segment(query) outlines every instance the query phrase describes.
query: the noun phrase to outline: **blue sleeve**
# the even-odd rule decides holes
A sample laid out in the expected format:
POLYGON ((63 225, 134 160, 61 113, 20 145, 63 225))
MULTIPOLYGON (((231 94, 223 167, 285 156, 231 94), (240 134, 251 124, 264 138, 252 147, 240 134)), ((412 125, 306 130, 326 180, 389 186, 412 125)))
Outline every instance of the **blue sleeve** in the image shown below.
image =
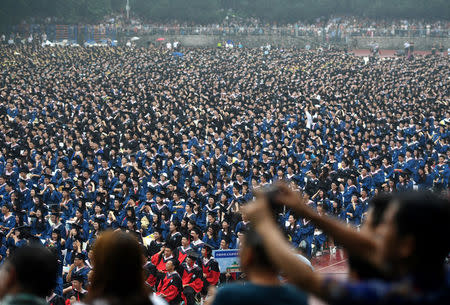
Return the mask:
MULTIPOLYGON (((384 304, 413 305, 425 304, 428 299, 429 295, 425 294, 425 295, 414 293, 414 289, 406 283, 402 282, 394 283, 390 283, 378 281, 352 282, 341 281, 334 279, 326 278, 323 283, 323 290, 327 296, 326 299, 328 303, 337 305, 352 304, 359 304, 380 305, 384 304)), ((442 304, 446 302, 442 299, 443 303, 438 302, 432 304, 442 304)))

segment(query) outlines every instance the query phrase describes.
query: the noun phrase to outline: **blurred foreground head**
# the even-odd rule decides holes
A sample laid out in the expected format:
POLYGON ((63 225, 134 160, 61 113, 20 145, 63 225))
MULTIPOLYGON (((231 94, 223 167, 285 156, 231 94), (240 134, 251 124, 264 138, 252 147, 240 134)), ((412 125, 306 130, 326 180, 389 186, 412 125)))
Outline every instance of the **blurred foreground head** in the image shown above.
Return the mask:
POLYGON ((433 272, 437 270, 443 270, 444 261, 450 250, 450 210, 450 204, 448 199, 429 192, 407 192, 394 195, 385 213, 382 221, 377 230, 380 235, 383 242, 381 248, 383 260, 392 264, 391 268, 395 268, 402 267, 407 272, 433 272))
POLYGON ((93 249, 93 265, 94 269, 92 277, 91 287, 88 298, 91 301, 100 299, 105 300, 109 305, 118 304, 128 304, 132 305, 151 304, 148 293, 145 287, 142 253, 141 247, 135 237, 127 233, 119 231, 109 231, 102 234, 95 243, 93 249))
POLYGON ((30 244, 16 249, 2 266, 0 274, 0 299, 7 295, 29 294, 37 297, 44 298, 49 295, 56 286, 57 272, 57 258, 50 250, 38 244, 30 244))
POLYGON ((244 272, 248 272, 252 270, 263 271, 267 273, 277 274, 278 270, 271 261, 264 246, 262 238, 260 236, 253 228, 249 227, 245 232, 241 242, 240 249, 240 254, 241 266, 244 272))

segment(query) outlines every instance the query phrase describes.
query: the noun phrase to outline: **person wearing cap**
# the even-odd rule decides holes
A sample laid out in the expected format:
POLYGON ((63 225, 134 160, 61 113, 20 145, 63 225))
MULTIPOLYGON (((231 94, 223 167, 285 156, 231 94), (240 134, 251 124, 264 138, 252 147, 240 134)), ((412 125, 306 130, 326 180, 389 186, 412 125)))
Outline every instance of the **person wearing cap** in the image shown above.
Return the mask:
POLYGON ((25 179, 19 179, 18 196, 18 198, 22 204, 22 208, 28 210, 32 205, 30 193, 30 190, 27 188, 25 179))
POLYGON ((176 258, 173 253, 173 246, 169 244, 165 244, 167 245, 162 246, 160 252, 159 252, 155 254, 151 257, 151 263, 155 265, 158 271, 158 283, 163 278, 165 273, 167 272, 166 268, 166 264, 169 260, 176 259, 176 258))
MULTIPOLYGON (((66 282, 69 283, 72 281, 72 276, 77 276, 81 279, 83 287, 86 283, 87 285, 88 274, 91 269, 85 264, 86 255, 85 254, 81 252, 77 252, 74 256, 73 264, 70 266, 69 271, 66 277, 66 282)), ((68 290, 69 292, 70 290, 70 286, 68 290)))
POLYGON ((434 181, 433 186, 440 190, 443 190, 449 187, 450 175, 450 168, 448 162, 448 160, 445 155, 441 154, 438 159, 438 163, 435 167, 433 171, 434 181))
POLYGON ((179 275, 176 271, 176 267, 177 261, 174 259, 169 259, 165 264, 166 273, 162 280, 159 283, 157 290, 156 295, 162 297, 171 305, 179 305, 182 299, 181 295, 183 290, 183 286, 182 281, 179 275))
POLYGON ((182 236, 181 241, 181 245, 176 249, 177 253, 177 257, 180 264, 182 264, 185 260, 187 258, 188 252, 192 250, 192 249, 190 245, 190 240, 188 236, 182 236))
POLYGON ((87 294, 87 289, 86 291, 83 287, 84 279, 82 275, 80 274, 74 274, 71 279, 71 289, 67 289, 63 296, 66 301, 66 303, 69 302, 71 303, 83 301, 87 294))
POLYGON ((12 197, 14 193, 14 183, 13 183, 10 181, 8 181, 5 186, 5 190, 4 193, 1 198, 1 204, 3 205, 7 204, 11 204, 12 197))
POLYGON ((202 292, 206 292, 206 290, 209 286, 213 286, 217 285, 220 276, 220 272, 218 262, 213 258, 212 254, 213 246, 206 244, 204 244, 201 252, 200 265, 202 269, 204 281, 203 279, 204 287, 202 292))
POLYGON ((144 262, 143 268, 144 270, 144 276, 146 285, 148 285, 152 291, 156 291, 157 277, 157 271, 158 273, 156 266, 149 260, 148 251, 146 247, 141 245, 142 258, 144 262))
POLYGON ((212 224, 208 225, 206 233, 203 238, 203 240, 204 244, 208 244, 212 246, 214 250, 217 250, 219 248, 220 244, 220 240, 218 236, 218 224, 217 224, 213 222, 212 224))
POLYGON ((4 198, 2 197, 7 194, 6 188, 7 184, 7 180, 5 176, 4 175, 0 175, 0 198, 4 198))
POLYGON ((48 229, 46 234, 44 235, 49 236, 51 236, 51 234, 54 230, 58 230, 61 237, 61 238, 65 239, 67 238, 66 229, 60 218, 60 213, 58 209, 53 209, 47 221, 47 225, 48 229))
POLYGON ((187 255, 186 260, 181 265, 181 270, 180 274, 182 275, 183 293, 182 297, 186 305, 195 305, 196 301, 194 297, 201 292, 204 284, 202 278, 203 274, 201 269, 196 263, 199 257, 198 253, 190 249, 187 255))
POLYGON ((197 252, 200 252, 204 244, 204 243, 200 237, 201 231, 198 227, 193 227, 191 231, 190 229, 190 238, 191 240, 190 245, 193 250, 197 252))
POLYGON ((181 246, 182 235, 181 234, 179 231, 179 228, 180 224, 177 219, 169 222, 169 231, 166 240, 166 244, 171 244, 175 249, 181 246))
POLYGON ((11 205, 7 204, 4 204, 1 209, 2 216, 0 218, 0 229, 4 232, 6 232, 12 229, 16 224, 15 217, 11 212, 11 205))
POLYGON ((27 244, 27 240, 30 236, 30 227, 23 225, 15 228, 12 228, 5 237, 6 243, 6 244, 9 248, 14 249, 22 247, 27 244))

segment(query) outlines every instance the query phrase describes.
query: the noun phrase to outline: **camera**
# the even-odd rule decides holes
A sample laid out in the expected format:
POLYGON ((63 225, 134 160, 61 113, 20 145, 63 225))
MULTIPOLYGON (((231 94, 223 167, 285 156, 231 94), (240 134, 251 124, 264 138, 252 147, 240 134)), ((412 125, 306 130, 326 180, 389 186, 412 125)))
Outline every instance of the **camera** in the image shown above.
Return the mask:
POLYGON ((271 210, 276 218, 281 214, 283 214, 284 208, 284 206, 276 203, 276 198, 279 194, 280 193, 280 189, 275 185, 270 185, 268 186, 264 186, 261 190, 268 200, 269 205, 271 210))

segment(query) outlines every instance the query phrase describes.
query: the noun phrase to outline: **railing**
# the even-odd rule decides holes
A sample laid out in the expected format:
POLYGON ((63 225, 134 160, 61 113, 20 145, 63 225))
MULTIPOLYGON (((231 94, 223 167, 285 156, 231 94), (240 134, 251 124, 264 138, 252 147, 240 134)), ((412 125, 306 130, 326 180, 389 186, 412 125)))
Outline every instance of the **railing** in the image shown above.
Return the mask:
POLYGON ((52 24, 48 25, 33 24, 29 25, 12 26, 9 31, 10 33, 19 34, 23 37, 27 37, 31 34, 34 37, 40 36, 45 33, 49 41, 58 41, 65 40, 77 42, 80 37, 80 41, 87 41, 91 40, 98 41, 106 39, 117 40, 117 31, 116 27, 91 25, 60 25, 52 24))
POLYGON ((127 36, 150 35, 205 35, 228 36, 260 36, 301 37, 314 37, 329 41, 344 41, 354 37, 434 37, 445 38, 450 37, 450 28, 411 28, 407 29, 397 28, 367 28, 336 26, 329 28, 324 28, 313 26, 269 27, 254 27, 196 26, 189 27, 179 26, 132 26, 122 27, 111 25, 102 26, 94 25, 46 25, 32 24, 26 25, 14 26, 10 28, 10 33, 18 33, 24 37, 30 34, 36 35, 40 35, 45 32, 48 39, 52 41, 65 39, 76 41, 80 38, 81 41, 109 39, 115 40, 119 34, 123 34, 127 36))
POLYGON ((157 27, 142 26, 138 27, 128 27, 119 30, 128 35, 150 34, 148 35, 209 35, 232 36, 259 36, 266 35, 300 37, 326 37, 330 39, 343 39, 346 37, 437 37, 450 37, 450 29, 429 28, 413 29, 363 28, 355 28, 351 27, 342 29, 328 29, 316 27, 200 27, 173 27, 163 26, 157 27))

